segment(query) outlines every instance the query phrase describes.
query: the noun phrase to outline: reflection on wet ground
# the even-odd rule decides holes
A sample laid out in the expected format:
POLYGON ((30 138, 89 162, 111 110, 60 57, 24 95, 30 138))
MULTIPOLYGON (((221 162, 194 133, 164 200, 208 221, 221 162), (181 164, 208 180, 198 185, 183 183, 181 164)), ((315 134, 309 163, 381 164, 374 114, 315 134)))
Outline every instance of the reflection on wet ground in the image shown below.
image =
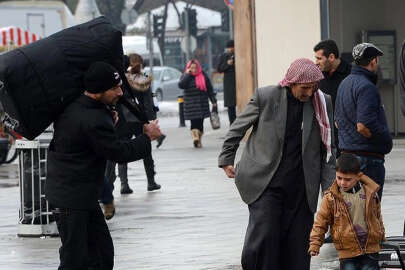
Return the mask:
MULTIPOLYGON (((167 137, 163 145, 153 151, 157 172, 156 181, 163 186, 160 191, 150 193, 146 191, 146 178, 142 162, 134 162, 129 165, 129 183, 135 194, 127 195, 120 195, 120 182, 116 181, 115 190, 116 216, 108 222, 114 242, 115 250, 115 270, 133 269, 142 270, 240 270, 240 258, 248 217, 247 206, 241 201, 233 181, 226 178, 221 170, 217 168, 217 156, 227 127, 214 132, 207 126, 204 137, 204 147, 200 149, 193 149, 188 128, 178 128, 178 119, 162 119, 160 123, 167 137)), ((17 184, 17 165, 0 166, 0 202, 2 213, 0 220, 0 269, 26 270, 44 270, 57 269, 60 238, 17 238, 19 197, 19 190, 17 184)), ((405 174, 404 170, 405 158, 405 151, 400 147, 387 157, 387 180, 384 190, 382 209, 387 235, 402 235, 405 214, 405 174)), ((321 254, 312 260, 311 269, 337 270, 339 266, 336 252, 332 244, 325 244, 321 250, 321 254)))

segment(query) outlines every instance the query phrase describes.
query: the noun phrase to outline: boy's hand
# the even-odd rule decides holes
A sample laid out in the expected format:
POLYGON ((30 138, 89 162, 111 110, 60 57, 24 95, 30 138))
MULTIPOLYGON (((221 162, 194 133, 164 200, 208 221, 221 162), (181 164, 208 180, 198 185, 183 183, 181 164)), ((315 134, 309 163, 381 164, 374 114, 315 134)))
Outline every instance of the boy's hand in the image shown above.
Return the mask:
POLYGON ((309 251, 310 256, 318 256, 319 254, 319 252, 317 251, 309 251))

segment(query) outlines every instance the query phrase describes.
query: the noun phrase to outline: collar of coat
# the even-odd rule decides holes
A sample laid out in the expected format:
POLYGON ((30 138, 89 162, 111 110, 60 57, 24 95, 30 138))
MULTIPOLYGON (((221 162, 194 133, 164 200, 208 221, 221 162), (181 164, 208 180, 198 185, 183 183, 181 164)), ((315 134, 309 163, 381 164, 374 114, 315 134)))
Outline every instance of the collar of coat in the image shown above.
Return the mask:
POLYGON ((78 102, 84 105, 89 108, 107 108, 107 106, 103 103, 83 94, 78 98, 78 102))
MULTIPOLYGON (((368 198, 370 198, 371 194, 376 193, 379 189, 380 188, 378 184, 375 183, 372 179, 367 176, 363 174, 360 179, 360 181, 362 184, 366 194, 367 199, 368 198)), ((342 200, 343 200, 343 196, 341 194, 339 190, 339 187, 337 183, 336 178, 330 188, 330 192, 336 197, 342 200)))
POLYGON ((356 65, 352 67, 351 74, 359 75, 363 75, 364 76, 375 85, 377 84, 378 79, 378 75, 368 70, 367 69, 356 65))

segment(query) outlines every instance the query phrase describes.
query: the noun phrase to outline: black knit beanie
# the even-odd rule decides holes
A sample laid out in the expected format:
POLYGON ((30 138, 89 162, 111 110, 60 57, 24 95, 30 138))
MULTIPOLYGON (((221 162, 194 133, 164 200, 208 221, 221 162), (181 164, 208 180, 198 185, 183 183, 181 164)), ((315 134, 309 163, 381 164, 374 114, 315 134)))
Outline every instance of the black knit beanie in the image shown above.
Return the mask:
POLYGON ((84 75, 84 82, 85 90, 91 93, 101 93, 106 91, 122 83, 119 73, 112 65, 104 62, 95 62, 91 64, 91 65, 84 75))

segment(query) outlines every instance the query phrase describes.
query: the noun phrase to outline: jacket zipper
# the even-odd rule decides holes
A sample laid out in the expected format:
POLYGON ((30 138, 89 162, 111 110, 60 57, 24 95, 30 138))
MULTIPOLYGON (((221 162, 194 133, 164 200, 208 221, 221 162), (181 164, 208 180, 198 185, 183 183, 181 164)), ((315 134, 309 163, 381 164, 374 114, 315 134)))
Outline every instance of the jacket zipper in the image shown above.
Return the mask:
MULTIPOLYGON (((354 229, 354 225, 353 224, 349 213, 345 204, 344 203, 344 208, 343 206, 345 213, 346 211, 346 214, 349 218, 349 220, 352 232, 354 233, 356 241, 363 255, 365 253, 365 249, 363 250, 359 241, 356 233, 354 229)), ((366 243, 367 245, 367 240, 366 243)))
MULTIPOLYGON (((369 199, 370 199, 368 206, 367 204, 366 206, 366 210, 369 210, 364 214, 366 214, 365 216, 366 220, 367 228, 368 233, 366 242, 364 250, 364 253, 367 249, 367 246, 369 238, 370 228, 371 227, 369 223, 369 220, 367 212, 370 211, 370 206, 369 204, 371 204, 371 200, 373 199, 374 195, 376 192, 372 192, 369 199)), ((376 222, 379 224, 380 228, 381 231, 381 225, 379 220, 376 222)))

